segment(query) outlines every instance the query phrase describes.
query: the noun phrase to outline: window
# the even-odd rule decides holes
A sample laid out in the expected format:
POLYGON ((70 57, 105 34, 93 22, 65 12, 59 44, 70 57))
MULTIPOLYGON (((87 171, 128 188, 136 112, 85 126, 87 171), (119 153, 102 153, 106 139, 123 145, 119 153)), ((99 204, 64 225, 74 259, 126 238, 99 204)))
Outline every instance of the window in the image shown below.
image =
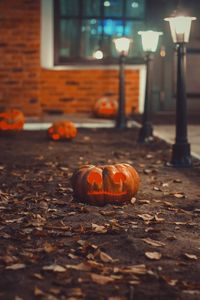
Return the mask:
POLYGON ((54 38, 55 56, 55 64, 59 65, 71 63, 116 63, 118 55, 113 42, 113 38, 121 36, 125 36, 130 37, 133 41, 129 53, 129 59, 132 63, 142 56, 142 50, 140 38, 137 33, 140 30, 144 29, 145 7, 145 0, 67 0, 54 0, 55 24, 54 38), (100 49, 103 53, 103 59, 97 61, 94 57, 94 52, 100 49))

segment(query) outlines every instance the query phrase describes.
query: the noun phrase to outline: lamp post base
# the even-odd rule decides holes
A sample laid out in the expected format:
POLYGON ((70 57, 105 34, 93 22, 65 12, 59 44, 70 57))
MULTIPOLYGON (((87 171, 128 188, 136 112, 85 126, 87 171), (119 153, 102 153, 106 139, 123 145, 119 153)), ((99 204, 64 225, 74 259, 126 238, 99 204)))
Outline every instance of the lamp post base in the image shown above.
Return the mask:
POLYGON ((144 125, 140 128, 138 140, 139 143, 147 143, 153 141, 154 137, 153 136, 153 128, 151 124, 149 123, 144 125))
POLYGON ((120 120, 122 119, 118 120, 116 120, 116 127, 115 125, 116 129, 124 129, 128 126, 126 126, 127 124, 127 120, 125 119, 120 120))
POLYGON ((171 165, 175 167, 179 167, 184 168, 191 167, 192 165, 191 157, 190 152, 190 145, 191 144, 187 143, 180 144, 177 143, 172 146, 172 154, 171 165))

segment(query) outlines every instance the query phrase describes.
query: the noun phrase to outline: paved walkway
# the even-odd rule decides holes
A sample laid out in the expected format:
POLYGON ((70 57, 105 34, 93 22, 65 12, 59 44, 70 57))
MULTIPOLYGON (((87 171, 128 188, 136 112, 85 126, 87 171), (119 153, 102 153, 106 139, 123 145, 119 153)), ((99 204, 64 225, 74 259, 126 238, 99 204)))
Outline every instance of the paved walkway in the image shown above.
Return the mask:
MULTIPOLYGON (((115 122, 111 120, 103 119, 99 119, 86 116, 71 116, 67 119, 69 119, 75 123, 77 127, 94 128, 111 128, 115 126, 115 122)), ((188 125, 188 135, 189 143, 191 144, 191 148, 193 156, 200 159, 200 125, 188 125)), ((39 120, 32 118, 27 119, 24 129, 27 130, 46 130, 50 126, 53 121, 58 120, 59 117, 45 117, 39 120)), ((162 139, 171 144, 174 143, 175 137, 175 125, 154 125, 154 135, 162 139)), ((128 121, 128 127, 141 126, 137 122, 133 121, 128 121)), ((60 115, 59 119, 64 119, 60 115)))
MULTIPOLYGON (((189 125, 188 128, 188 138, 189 142, 191 145, 191 149, 193 156, 194 156, 199 159, 200 159, 200 125, 189 125)), ((155 125, 154 128, 154 134, 160 138, 163 139, 169 143, 174 143, 175 139, 175 126, 169 125, 155 125)))

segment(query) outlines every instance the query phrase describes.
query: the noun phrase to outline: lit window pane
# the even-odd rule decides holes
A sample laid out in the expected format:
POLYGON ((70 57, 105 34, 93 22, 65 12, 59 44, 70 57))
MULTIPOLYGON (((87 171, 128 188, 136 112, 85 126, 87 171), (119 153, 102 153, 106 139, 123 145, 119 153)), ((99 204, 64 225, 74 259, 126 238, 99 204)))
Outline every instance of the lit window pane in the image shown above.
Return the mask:
POLYGON ((145 14, 145 0, 127 0, 126 3, 126 17, 127 17, 144 18, 145 14))
POLYGON ((89 17, 94 16, 100 16, 100 4, 101 6, 100 0, 83 0, 83 16, 89 17))
POLYGON ((81 33, 82 38, 81 41, 81 55, 82 57, 93 58, 93 55, 96 50, 98 50, 101 45, 102 37, 102 29, 101 22, 96 19, 91 19, 89 20, 84 20, 82 24, 81 33))
POLYGON ((78 40, 79 23, 77 20, 73 20, 67 19, 69 20, 62 20, 60 23, 60 53, 61 57, 77 57, 78 55, 78 44, 77 46, 78 40))
POLYGON ((104 13, 105 17, 122 17, 123 13, 123 1, 121 0, 103 0, 104 9, 104 13))
POLYGON ((132 40, 128 57, 141 57, 143 54, 141 42, 141 39, 137 32, 144 29, 144 25, 143 20, 145 16, 145 0, 63 0, 54 0, 59 2, 59 6, 60 14, 56 14, 58 17, 58 31, 55 36, 59 44, 56 48, 59 52, 55 54, 61 62, 77 61, 77 59, 85 60, 94 60, 94 53, 100 49, 103 51, 103 58, 114 58, 118 58, 113 39, 117 37, 124 36, 130 37, 132 40))
POLYGON ((79 0, 60 0, 60 12, 62 16, 78 16, 79 12, 79 0))
POLYGON ((122 20, 115 20, 111 19, 107 19, 103 21, 103 30, 105 35, 112 36, 122 36, 124 33, 124 28, 122 20))
POLYGON ((118 55, 116 52, 115 47, 113 41, 114 38, 120 36, 124 35, 124 29, 122 20, 118 20, 108 19, 107 20, 103 20, 102 24, 103 26, 103 41, 104 57, 117 57, 118 55))

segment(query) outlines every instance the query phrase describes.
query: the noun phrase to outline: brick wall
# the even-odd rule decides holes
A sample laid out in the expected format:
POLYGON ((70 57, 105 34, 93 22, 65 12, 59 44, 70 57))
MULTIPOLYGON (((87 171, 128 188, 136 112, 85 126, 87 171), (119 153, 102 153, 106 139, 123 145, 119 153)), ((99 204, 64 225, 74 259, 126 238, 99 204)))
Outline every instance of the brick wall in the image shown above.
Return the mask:
MULTIPOLYGON (((45 70, 40 67, 40 0, 1 0, 0 3, 0 70, 0 109, 8 107, 17 107, 22 109, 26 115, 40 115, 44 112, 53 113, 76 113, 91 112, 96 100, 105 95, 118 97, 118 70, 61 70, 45 70)), ((139 71, 130 70, 126 70, 126 109, 127 113, 138 109, 138 101, 139 71)))
POLYGON ((40 0, 1 0, 0 3, 0 81, 0 107, 18 107, 23 109, 24 113, 29 114, 40 114, 40 70, 39 59, 40 23, 40 0))
MULTIPOLYGON (((98 99, 103 96, 109 96, 118 98, 118 70, 86 70, 56 71, 42 70, 41 75, 41 104, 43 111, 49 112, 52 111, 63 111, 66 113, 85 112, 83 113, 91 112, 96 101, 98 99)), ((139 71, 127 70, 126 73, 126 99, 127 105, 126 110, 129 114, 133 110, 138 109, 138 97, 139 71)))

